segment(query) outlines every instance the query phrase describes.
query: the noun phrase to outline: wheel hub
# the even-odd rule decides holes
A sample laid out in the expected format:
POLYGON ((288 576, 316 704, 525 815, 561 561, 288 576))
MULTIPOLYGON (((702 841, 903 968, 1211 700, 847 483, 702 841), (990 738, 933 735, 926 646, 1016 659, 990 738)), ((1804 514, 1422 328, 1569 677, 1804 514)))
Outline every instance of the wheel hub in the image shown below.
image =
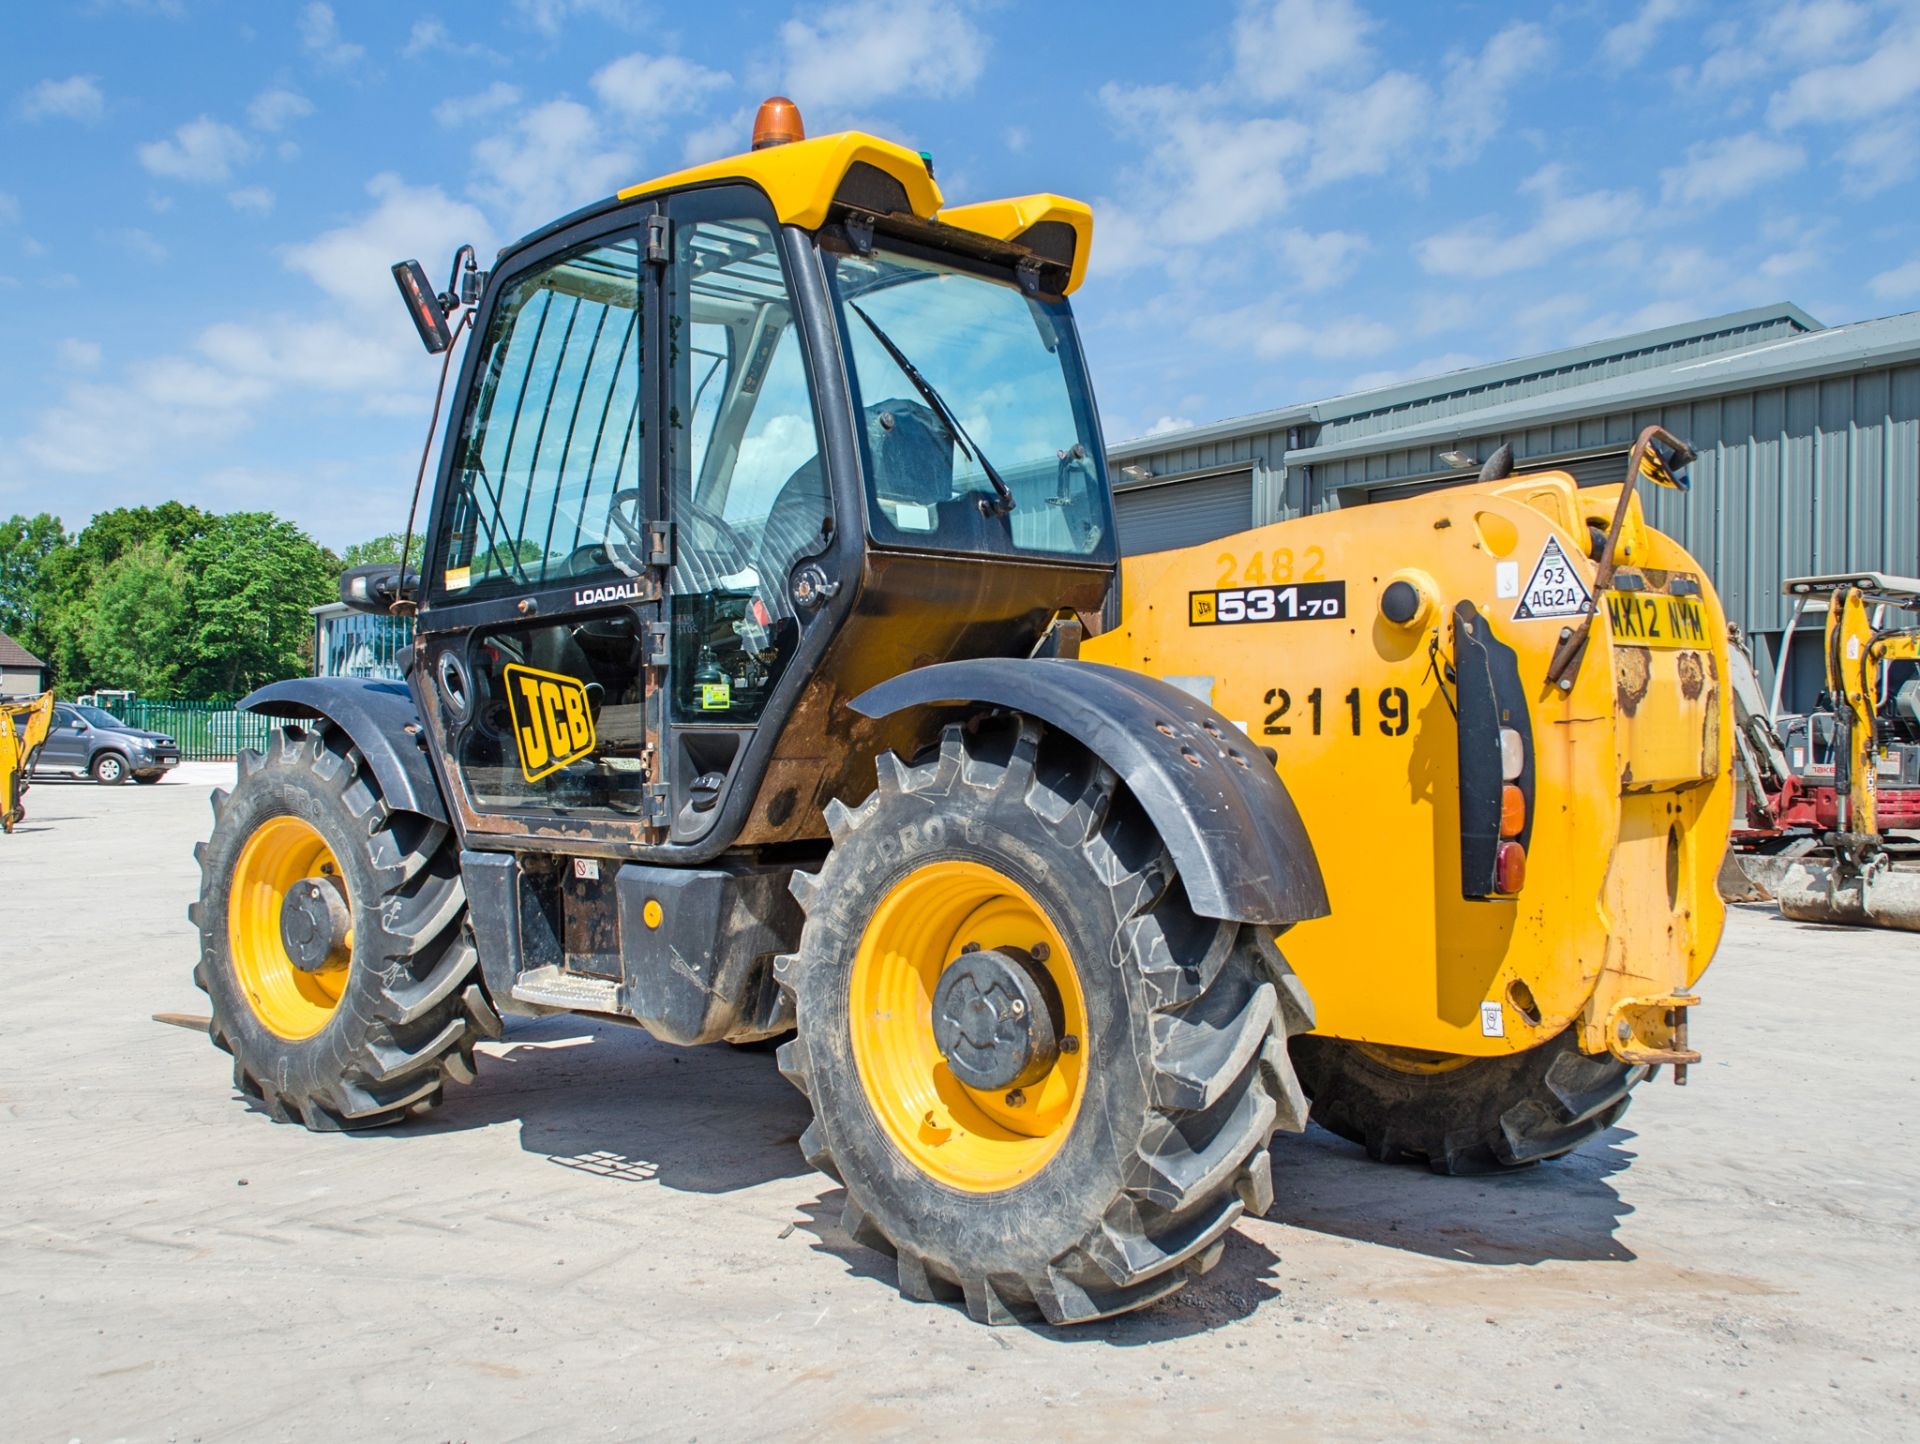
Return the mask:
POLYGON ((994 1091, 1027 1087, 1045 1077, 1059 1058, 1062 1027, 1060 993, 1039 959, 1026 949, 1009 947, 964 952, 945 967, 931 1003, 935 1043, 955 1077, 971 1088, 994 1091))
POLYGON ((295 968, 307 973, 317 973, 345 966, 351 953, 347 941, 352 924, 343 888, 332 878, 306 878, 287 889, 280 913, 280 934, 289 959, 295 968))

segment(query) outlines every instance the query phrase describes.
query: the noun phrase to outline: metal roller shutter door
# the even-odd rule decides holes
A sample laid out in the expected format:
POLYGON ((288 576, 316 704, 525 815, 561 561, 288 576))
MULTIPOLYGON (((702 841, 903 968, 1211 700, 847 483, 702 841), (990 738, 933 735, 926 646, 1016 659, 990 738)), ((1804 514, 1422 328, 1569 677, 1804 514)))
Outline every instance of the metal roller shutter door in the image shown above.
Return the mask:
POLYGON ((1249 528, 1252 524, 1252 472, 1248 470, 1115 492, 1116 525, 1122 554, 1131 555, 1196 545, 1249 528))

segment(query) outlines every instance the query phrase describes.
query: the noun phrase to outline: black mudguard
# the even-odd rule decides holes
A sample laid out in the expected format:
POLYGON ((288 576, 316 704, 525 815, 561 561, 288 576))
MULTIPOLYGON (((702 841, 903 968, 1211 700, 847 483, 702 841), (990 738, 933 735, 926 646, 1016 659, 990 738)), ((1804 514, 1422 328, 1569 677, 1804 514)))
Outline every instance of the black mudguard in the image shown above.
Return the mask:
POLYGON ((1061 659, 986 658, 933 665, 900 675, 867 691, 849 704, 860 714, 875 718, 930 705, 986 705, 1029 715, 1072 736, 1114 770, 1142 804, 1172 854, 1194 911, 1202 916, 1280 927, 1327 914, 1330 908, 1311 842, 1286 787, 1262 753, 1220 714, 1167 682, 1112 666, 1061 659))
POLYGON ((240 710, 293 719, 327 718, 346 732, 371 769, 388 806, 447 823, 450 817, 427 755, 424 724, 408 687, 403 682, 346 677, 292 678, 254 691, 237 704, 240 710))

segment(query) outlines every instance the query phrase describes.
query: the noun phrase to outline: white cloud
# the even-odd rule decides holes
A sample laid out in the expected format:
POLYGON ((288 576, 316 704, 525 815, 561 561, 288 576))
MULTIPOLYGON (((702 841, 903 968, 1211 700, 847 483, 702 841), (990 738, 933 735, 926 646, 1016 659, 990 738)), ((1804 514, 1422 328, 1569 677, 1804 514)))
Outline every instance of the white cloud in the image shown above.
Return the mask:
POLYGON ((67 369, 79 371, 89 371, 99 368, 103 354, 102 348, 98 343, 75 338, 64 338, 56 343, 55 354, 60 365, 67 369))
POLYGON ((1377 355, 1394 347, 1399 337, 1394 327, 1362 315, 1333 316, 1309 321, 1301 319, 1297 307, 1282 299, 1267 298, 1216 314, 1196 316, 1187 330, 1194 339, 1211 347, 1250 353, 1264 360, 1279 360, 1295 356, 1344 360, 1377 355))
POLYGON ((150 173, 164 178, 211 184, 229 181, 234 167, 250 159, 256 147, 240 131, 204 115, 179 127, 171 139, 141 144, 137 151, 140 162, 150 173))
POLYGON ((568 20, 576 15, 593 17, 609 23, 629 27, 637 25, 641 8, 631 0, 514 0, 514 7, 533 27, 549 37, 557 37, 568 20))
POLYGON ((298 28, 303 48, 322 64, 331 67, 344 67, 361 61, 366 55, 364 46, 344 40, 332 7, 321 0, 315 0, 303 9, 298 20, 298 28))
POLYGON ((21 208, 17 197, 7 192, 0 192, 0 225, 17 224, 21 217, 21 208))
POLYGON ((705 125, 696 127, 687 133, 682 146, 682 159, 685 165, 696 165, 743 152, 750 143, 755 108, 750 105, 738 108, 732 114, 716 118, 705 125))
POLYGON ((987 40, 964 12, 947 0, 850 0, 816 11, 810 19, 791 18, 781 27, 786 91, 802 106, 864 104, 902 94, 933 99, 968 94, 984 70, 987 40))
POLYGON ((417 258, 436 276, 459 244, 471 242, 483 257, 495 248, 493 232, 477 207, 450 198, 438 188, 411 186, 389 172, 373 178, 366 188, 377 204, 362 218, 282 251, 284 265, 312 281, 333 300, 359 314, 391 315, 406 329, 389 269, 397 259, 417 258))
POLYGON ((23 119, 36 122, 48 118, 64 118, 89 123, 100 120, 105 114, 105 99, 95 75, 78 75, 62 80, 47 79, 32 87, 21 96, 17 109, 23 119))
POLYGON ((1920 295, 1920 260, 1914 260, 1875 275, 1868 284, 1874 295, 1882 301, 1898 301, 1911 299, 1920 295))
POLYGON ((1162 415, 1140 434, 1144 437, 1154 437, 1190 429, 1197 423, 1183 416, 1162 415))
POLYGON ((1803 123, 1831 123, 1867 119, 1897 106, 1920 91, 1920 26, 1890 31, 1879 40, 1871 53, 1859 61, 1822 66, 1803 72, 1769 100, 1768 121, 1779 129, 1803 123))
POLYGON ((1776 71, 1801 72, 1836 61, 1856 52, 1867 37, 1872 16, 1870 6, 1857 0, 1789 0, 1758 17, 1748 16, 1722 21, 1708 31, 1712 49, 1698 69, 1698 89, 1709 94, 1737 94, 1752 88, 1776 71))
POLYGON ((1916 172, 1916 151, 1920 146, 1920 138, 1913 121, 1901 121, 1858 132, 1851 137, 1837 155, 1844 168, 1843 185, 1848 194, 1861 198, 1871 197, 1910 179, 1916 172))
POLYGON ((1498 31, 1477 54, 1463 53, 1450 56, 1436 123, 1439 137, 1446 145, 1446 163, 1457 165, 1476 157, 1505 125, 1511 93, 1526 80, 1539 77, 1549 69, 1555 46, 1546 31, 1534 23, 1513 23, 1498 31))
POLYGON ((1486 279, 1538 266, 1571 249, 1615 237, 1636 227, 1642 219, 1638 193, 1601 190, 1569 195, 1563 190, 1564 172, 1559 166, 1548 166, 1522 182, 1521 190, 1538 197, 1539 217, 1529 226, 1518 226, 1502 218, 1484 217, 1421 240, 1414 248, 1420 265, 1431 274, 1486 279))
POLYGON ((276 199, 273 191, 265 187, 253 186, 230 191, 227 196, 228 202, 235 210, 264 216, 272 211, 276 199))
MULTIPOLYGON (((319 287, 329 305, 210 324, 185 351, 137 362, 112 381, 77 381, 19 445, 20 454, 38 470, 66 475, 110 477, 123 472, 130 451, 155 464, 198 457, 257 425, 270 398, 296 391, 309 405, 336 396, 367 412, 420 416, 434 379, 392 286, 389 267, 396 257, 419 256, 436 275, 459 242, 471 241, 489 255, 494 239, 480 211, 434 187, 409 186, 390 174, 370 182, 373 209, 356 220, 283 252, 283 264, 319 287)), ((90 367, 100 358, 81 341, 58 353, 65 364, 90 367)))
POLYGON ((124 228, 111 233, 110 238, 117 246, 140 259, 156 265, 164 263, 170 257, 167 248, 149 232, 140 228, 124 228))
POLYGON ((1281 233, 1278 239, 1280 258, 1286 268, 1285 275, 1277 279, 1308 292, 1327 289, 1350 278, 1359 257, 1370 247, 1367 238, 1357 233, 1335 230, 1315 234, 1295 228, 1281 233))
POLYGON ((592 75, 592 89, 609 109, 633 118, 665 118, 675 112, 698 104, 710 93, 731 83, 728 75, 676 56, 638 52, 616 59, 592 75))
POLYGON ((406 59, 416 59, 429 54, 443 54, 455 59, 502 61, 506 58, 482 43, 459 41, 439 18, 429 17, 414 22, 401 53, 406 59))
POLYGON ((1610 29, 1604 38, 1603 47, 1606 59, 1612 66, 1625 67, 1637 64, 1651 52, 1663 29, 1673 21, 1682 17, 1689 8, 1689 0, 1646 0, 1633 18, 1610 29))
POLYGON ((484 91, 469 96, 449 98, 437 104, 432 113, 437 123, 443 127, 455 129, 518 104, 522 95, 519 88, 503 81, 496 81, 484 91))
POLYGON ((1805 152, 1797 145, 1770 139, 1755 132, 1689 145, 1682 165, 1661 170, 1662 200, 1664 205, 1706 208, 1732 200, 1800 169, 1806 162, 1805 152))
POLYGON ((1284 211, 1292 193, 1286 170, 1306 150, 1310 132, 1301 121, 1260 116, 1233 118, 1213 114, 1195 105, 1192 93, 1170 86, 1128 88, 1110 84, 1100 90, 1101 103, 1120 129, 1147 142, 1149 149, 1144 167, 1129 179, 1130 202, 1102 202, 1096 206, 1102 236, 1093 253, 1093 265, 1108 275, 1169 257, 1169 239, 1179 249, 1206 244, 1275 217, 1284 211), (1170 237, 1141 218, 1148 213, 1181 217, 1177 236, 1170 237))
POLYGON ((1232 43, 1236 75, 1241 86, 1258 99, 1271 101, 1302 95, 1325 80, 1342 90, 1370 61, 1366 37, 1376 23, 1349 0, 1273 0, 1269 3, 1244 3, 1234 24, 1232 43))
POLYGON ((1409 144, 1426 132, 1431 122, 1433 103, 1430 87, 1402 71, 1390 71, 1360 90, 1335 94, 1328 100, 1319 123, 1316 151, 1309 175, 1310 182, 1323 183, 1360 175, 1377 175, 1386 172, 1409 144))
POLYGON ((474 193, 500 208, 515 229, 527 231, 641 178, 633 154, 605 146, 599 121, 587 107, 571 100, 556 100, 542 104, 520 116, 511 130, 479 142, 472 153, 482 173, 474 193))
POLYGON ((276 132, 293 122, 314 114, 314 106, 305 96, 285 88, 277 88, 260 93, 248 104, 247 114, 249 123, 255 130, 276 132))

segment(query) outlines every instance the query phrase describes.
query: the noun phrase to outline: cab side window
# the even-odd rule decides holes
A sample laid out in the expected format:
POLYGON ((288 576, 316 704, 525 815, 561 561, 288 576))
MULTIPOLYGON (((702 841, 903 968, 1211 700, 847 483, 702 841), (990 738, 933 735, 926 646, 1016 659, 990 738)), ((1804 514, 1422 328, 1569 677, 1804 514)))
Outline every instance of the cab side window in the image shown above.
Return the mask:
POLYGON ((637 495, 642 484, 644 335, 643 292, 639 242, 632 237, 580 247, 508 284, 488 326, 474 404, 465 420, 437 557, 436 594, 447 603, 566 584, 636 570, 613 514, 617 504, 629 518, 643 518, 650 509, 637 495))

